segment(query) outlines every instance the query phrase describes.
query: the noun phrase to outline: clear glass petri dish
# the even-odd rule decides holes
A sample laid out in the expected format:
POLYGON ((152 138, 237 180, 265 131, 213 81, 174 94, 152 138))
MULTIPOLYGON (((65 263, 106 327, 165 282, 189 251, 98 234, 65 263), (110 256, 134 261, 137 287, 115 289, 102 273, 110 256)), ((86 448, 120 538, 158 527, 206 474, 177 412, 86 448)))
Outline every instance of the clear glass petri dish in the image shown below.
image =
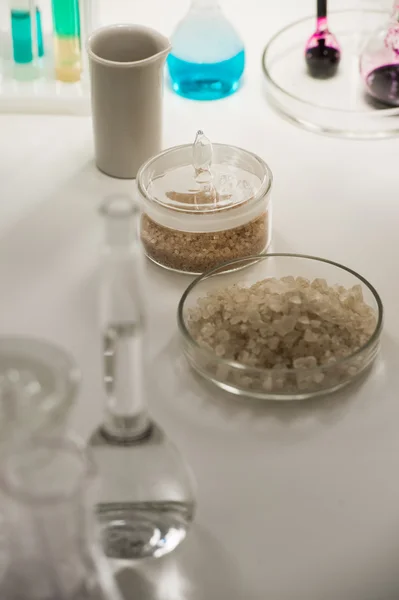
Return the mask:
POLYGON ((0 336, 0 432, 1 438, 0 451, 5 449, 9 443, 33 440, 34 436, 50 434, 61 431, 76 397, 80 379, 80 372, 72 357, 61 348, 46 341, 33 338, 15 337, 4 337, 0 336))
POLYGON ((326 80, 312 78, 307 72, 304 56, 305 43, 315 28, 315 16, 302 19, 287 26, 271 38, 264 50, 262 58, 262 65, 265 78, 265 91, 269 104, 282 116, 289 121, 312 132, 347 138, 384 138, 399 135, 399 108, 390 108, 371 99, 366 93, 366 87, 360 73, 360 56, 371 34, 386 23, 387 15, 385 11, 370 9, 351 9, 329 13, 329 27, 338 40, 342 51, 340 64, 336 76, 326 80))
POLYGON ((334 392, 340 389, 359 378, 371 365, 378 354, 383 321, 383 305, 375 288, 363 277, 347 267, 325 259, 305 255, 287 254, 265 254, 234 261, 229 266, 227 274, 224 265, 209 271, 194 280, 184 293, 179 303, 177 320, 184 353, 191 367, 200 375, 220 388, 234 394, 258 399, 286 401, 301 400, 334 392), (319 366, 309 369, 279 368, 267 369, 248 366, 236 361, 217 356, 213 349, 200 346, 190 332, 189 315, 191 310, 198 305, 198 300, 217 290, 238 284, 248 287, 264 279, 274 277, 279 279, 286 276, 301 277, 311 280, 318 278, 326 280, 329 285, 338 285, 347 288, 357 285, 361 286, 364 300, 374 311, 376 319, 375 329, 367 342, 351 355, 338 360, 333 364, 319 366))
POLYGON ((227 179, 226 193, 220 194, 215 202, 210 202, 196 186, 192 162, 193 144, 188 144, 169 149, 151 159, 140 168, 137 177, 139 200, 143 214, 141 222, 141 240, 147 257, 164 268, 182 273, 199 274, 224 262, 265 251, 271 242, 271 194, 273 178, 270 168, 262 158, 241 148, 220 144, 213 144, 213 155, 212 170, 214 174, 215 188, 219 193, 227 179), (240 196, 236 194, 236 187, 228 181, 230 177, 248 185, 240 196))

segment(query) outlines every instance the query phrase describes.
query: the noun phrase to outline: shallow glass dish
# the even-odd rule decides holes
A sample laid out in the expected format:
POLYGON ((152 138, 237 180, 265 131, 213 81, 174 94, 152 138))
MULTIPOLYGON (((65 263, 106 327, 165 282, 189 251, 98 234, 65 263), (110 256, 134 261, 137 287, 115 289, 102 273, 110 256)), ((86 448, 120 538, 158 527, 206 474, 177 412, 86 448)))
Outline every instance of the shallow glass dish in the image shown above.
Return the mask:
POLYGON ((370 99, 365 92, 365 86, 361 77, 359 63, 360 55, 369 37, 377 28, 386 23, 387 12, 369 9, 363 10, 356 9, 329 13, 329 27, 338 40, 342 51, 341 60, 337 74, 330 79, 314 79, 308 74, 304 56, 304 48, 307 40, 315 29, 315 17, 304 18, 289 25, 273 36, 265 48, 262 59, 262 65, 265 78, 265 91, 270 105, 281 115, 293 123, 313 132, 349 138, 381 138, 399 135, 399 108, 389 108, 370 99))
POLYGON ((321 258, 291 254, 264 254, 234 261, 228 265, 232 268, 226 273, 224 264, 196 278, 183 294, 178 307, 178 325, 185 355, 190 365, 202 376, 217 386, 231 393, 266 400, 300 400, 333 392, 341 388, 360 377, 372 363, 378 354, 383 320, 383 308, 381 300, 377 292, 365 278, 345 266, 321 258), (330 286, 337 284, 349 288, 355 285, 361 285, 364 301, 374 310, 376 317, 376 326, 374 332, 366 343, 350 356, 337 360, 334 364, 320 366, 310 369, 279 368, 267 369, 252 367, 230 360, 218 357, 214 351, 200 346, 191 335, 187 321, 188 311, 196 306, 199 299, 205 297, 208 293, 236 284, 248 287, 261 280, 272 277, 279 278, 286 276, 301 277, 311 280, 318 278, 325 279, 330 286), (284 383, 283 389, 281 385, 282 379, 284 383))

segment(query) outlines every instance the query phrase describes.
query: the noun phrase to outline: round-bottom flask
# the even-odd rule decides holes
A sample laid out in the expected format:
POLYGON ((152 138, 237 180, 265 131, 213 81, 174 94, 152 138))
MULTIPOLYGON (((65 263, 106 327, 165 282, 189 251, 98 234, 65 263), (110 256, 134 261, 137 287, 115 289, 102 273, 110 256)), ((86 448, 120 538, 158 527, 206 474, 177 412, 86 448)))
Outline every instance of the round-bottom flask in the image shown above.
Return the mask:
POLYGON ((102 208, 106 226, 106 243, 104 249, 101 301, 104 386, 106 408, 103 422, 90 440, 102 485, 97 511, 105 554, 115 561, 131 561, 146 557, 159 557, 173 550, 185 537, 194 515, 195 500, 191 473, 184 459, 162 430, 151 419, 147 410, 143 372, 143 347, 145 340, 145 318, 142 270, 144 257, 138 237, 138 213, 130 199, 122 196, 108 198, 102 208))
POLYGON ((118 562, 130 561, 148 557, 160 557, 174 550, 185 538, 194 516, 195 504, 190 474, 180 453, 156 424, 151 424, 142 438, 125 442, 108 436, 105 429, 100 428, 91 439, 90 445, 100 472, 102 483, 101 497, 97 509, 104 552, 108 558, 118 562))
POLYGON ((239 88, 245 68, 245 52, 243 42, 234 28, 224 15, 217 0, 192 0, 189 12, 178 25, 172 36, 172 51, 168 57, 167 62, 171 85, 174 91, 181 96, 195 100, 216 100, 227 96, 235 92, 239 88))
POLYGON ((367 94, 373 99, 389 106, 399 106, 399 1, 395 0, 393 9, 390 17, 387 21, 386 25, 374 32, 367 42, 361 55, 360 60, 360 70, 366 89, 367 94))

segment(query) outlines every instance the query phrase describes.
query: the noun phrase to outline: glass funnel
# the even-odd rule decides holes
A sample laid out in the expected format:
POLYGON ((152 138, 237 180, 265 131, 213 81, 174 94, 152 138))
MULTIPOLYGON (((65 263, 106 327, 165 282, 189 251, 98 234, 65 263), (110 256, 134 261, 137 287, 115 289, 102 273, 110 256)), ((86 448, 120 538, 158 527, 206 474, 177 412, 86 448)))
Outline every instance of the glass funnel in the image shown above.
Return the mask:
POLYGON ((29 440, 40 434, 48 433, 57 428, 62 427, 75 399, 80 378, 79 371, 73 359, 62 349, 50 343, 33 338, 13 337, 0 337, 0 427, 1 451, 13 444, 29 440))
POLYGON ((9 600, 120 600, 120 596, 108 566, 98 547, 95 532, 93 512, 89 502, 89 490, 95 474, 93 462, 81 443, 71 438, 47 438, 36 440, 34 445, 28 444, 20 446, 11 453, 4 462, 0 478, 0 484, 3 494, 2 506, 7 527, 8 564, 0 584, 0 597, 9 600))
POLYGON ((138 210, 126 196, 114 196, 107 199, 101 209, 105 222, 105 240, 102 264, 103 273, 100 297, 101 313, 105 407, 104 420, 92 437, 90 443, 101 478, 102 488, 97 510, 105 552, 108 557, 117 561, 129 561, 148 556, 158 557, 171 551, 184 539, 194 514, 195 503, 191 473, 181 455, 165 434, 152 420, 147 409, 143 362, 145 339, 145 301, 143 293, 143 254, 138 237, 138 210))
POLYGON ((364 48, 360 58, 360 70, 365 85, 366 91, 371 98, 389 106, 399 106, 399 0, 395 0, 391 13, 384 26, 380 27, 371 35, 364 48))
POLYGON ((168 57, 167 62, 171 84, 174 91, 180 95, 195 100, 215 100, 229 95, 235 92, 239 87, 245 66, 245 53, 243 43, 239 35, 223 13, 217 0, 192 0, 189 11, 177 26, 171 38, 172 46, 172 51, 168 57))

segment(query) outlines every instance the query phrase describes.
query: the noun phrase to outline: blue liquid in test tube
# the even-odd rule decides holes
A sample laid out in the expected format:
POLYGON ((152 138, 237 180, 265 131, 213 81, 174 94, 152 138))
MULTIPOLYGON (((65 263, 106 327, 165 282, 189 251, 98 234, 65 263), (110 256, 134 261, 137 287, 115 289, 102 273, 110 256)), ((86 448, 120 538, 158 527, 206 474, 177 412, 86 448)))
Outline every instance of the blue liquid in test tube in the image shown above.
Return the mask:
POLYGON ((43 41, 40 10, 28 0, 13 0, 11 3, 11 29, 12 37, 13 57, 16 64, 27 64, 32 62, 35 56, 41 57, 44 53, 43 41), (33 47, 35 42, 37 43, 37 48, 33 47), (33 22, 32 15, 34 15, 35 22, 33 22))

